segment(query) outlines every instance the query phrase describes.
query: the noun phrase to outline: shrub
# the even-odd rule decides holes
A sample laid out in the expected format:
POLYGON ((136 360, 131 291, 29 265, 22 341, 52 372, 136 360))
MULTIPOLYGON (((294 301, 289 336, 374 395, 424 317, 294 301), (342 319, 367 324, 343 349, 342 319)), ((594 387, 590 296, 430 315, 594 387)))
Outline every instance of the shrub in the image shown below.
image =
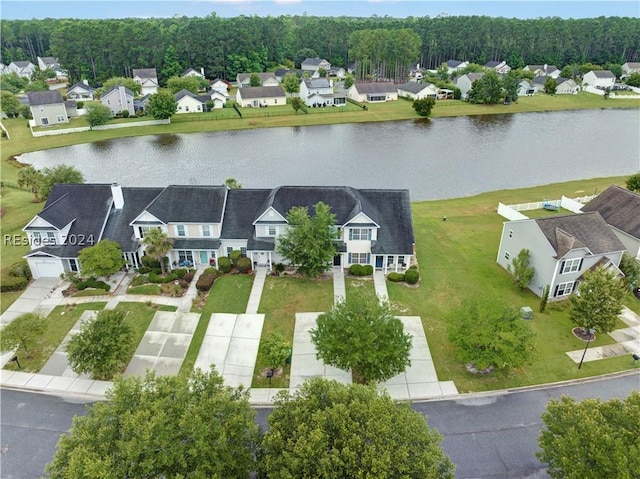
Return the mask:
POLYGON ((161 268, 160 263, 159 261, 152 257, 147 255, 143 255, 145 256, 142 256, 141 261, 142 265, 148 267, 146 268, 155 269, 159 269, 161 268))
POLYGON ((131 287, 138 286, 145 284, 149 282, 149 278, 148 276, 143 274, 139 274, 131 280, 130 285, 131 287))
POLYGON ((176 269, 172 270, 171 274, 175 276, 176 278, 180 279, 184 277, 186 275, 187 271, 185 268, 178 268, 180 269, 176 269))
POLYGON ((372 265, 364 265, 363 267, 364 275, 373 275, 374 270, 372 265))
POLYGON ((275 271, 279 273, 280 273, 284 272, 285 268, 285 265, 282 263, 277 263, 275 266, 275 271))
POLYGON ((2 280, 0 286, 0 292, 7 292, 20 291, 26 288, 28 281, 25 277, 12 276, 8 274, 2 275, 2 280))
POLYGON ((203 274, 210 274, 214 276, 216 278, 222 275, 223 273, 219 270, 213 267, 209 267, 211 268, 206 268, 203 272, 203 274))
POLYGON ((252 261, 247 257, 239 257, 236 263, 236 266, 239 272, 244 273, 246 273, 251 270, 252 266, 252 261))
POLYGON ((230 259, 232 264, 235 265, 237 264, 238 259, 242 257, 242 251, 240 250, 232 250, 231 254, 230 255, 230 259))
POLYGON ((127 110, 123 110, 121 113, 123 114, 121 116, 124 118, 128 118, 130 114, 131 113, 127 110))
POLYGON ((417 270, 417 266, 416 264, 413 264, 408 268, 412 270, 417 270))
POLYGON ((392 272, 387 275, 387 279, 392 282, 401 282, 405 281, 405 274, 402 273, 392 272))
POLYGON ((16 277, 21 277, 30 280, 32 276, 30 268, 27 259, 22 259, 10 266, 9 271, 9 275, 16 277))
POLYGON ((203 273, 199 278, 197 282, 196 283, 196 288, 200 291, 204 292, 209 291, 213 284, 216 278, 212 275, 203 273))
POLYGON ((404 277, 405 281, 409 284, 415 284, 418 282, 419 278, 419 273, 417 269, 410 269, 405 272, 404 277))
POLYGON ((219 270, 226 274, 227 273, 231 270, 232 266, 231 261, 229 258, 225 257, 221 257, 218 261, 219 270))
POLYGON ((110 291, 111 288, 110 285, 102 281, 99 281, 94 278, 89 278, 88 280, 80 281, 77 285, 78 290, 84 290, 88 288, 101 289, 105 291, 110 291))
POLYGON ((188 272, 186 272, 183 278, 183 279, 189 283, 193 280, 194 276, 194 273, 190 271, 188 272))
POLYGON ((83 109, 84 107, 84 102, 80 101, 78 101, 77 104, 77 109, 83 109))
POLYGON ((186 289, 189 287, 189 282, 182 278, 180 278, 179 280, 178 278, 178 283, 181 288, 186 289))
POLYGON ((364 276, 363 267, 362 265, 358 264, 352 264, 349 268, 349 274, 356 276, 364 276))

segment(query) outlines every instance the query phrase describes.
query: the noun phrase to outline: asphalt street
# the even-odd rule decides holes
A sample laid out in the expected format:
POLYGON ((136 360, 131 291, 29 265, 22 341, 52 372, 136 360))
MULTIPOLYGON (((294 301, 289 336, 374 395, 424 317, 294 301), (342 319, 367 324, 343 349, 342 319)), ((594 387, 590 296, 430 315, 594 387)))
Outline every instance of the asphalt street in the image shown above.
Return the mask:
MULTIPOLYGON (((615 397, 624 398, 633 390, 640 390, 640 370, 631 374, 571 384, 495 393, 465 395, 453 400, 414 403, 412 408, 428 416, 429 425, 437 428, 444 437, 442 447, 456 465, 457 479, 538 479, 547 478, 544 467, 534 456, 537 446, 537 436, 541 426, 540 416, 549 400, 567 394, 579 400, 589 397, 599 397, 605 400, 615 397)), ((53 456, 58 438, 71 427, 73 416, 83 414, 89 401, 82 398, 66 397, 3 389, 0 394, 0 479, 31 479, 41 477, 46 465, 53 456)), ((264 427, 271 408, 259 408, 256 421, 264 427)))

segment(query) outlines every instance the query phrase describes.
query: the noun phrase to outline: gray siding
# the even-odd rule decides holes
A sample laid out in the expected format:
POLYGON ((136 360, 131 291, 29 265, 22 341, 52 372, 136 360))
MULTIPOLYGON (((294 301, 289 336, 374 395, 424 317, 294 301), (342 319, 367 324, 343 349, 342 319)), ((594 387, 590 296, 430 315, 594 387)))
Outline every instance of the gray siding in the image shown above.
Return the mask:
POLYGON ((37 105, 31 107, 33 118, 37 126, 43 126, 42 120, 45 118, 47 122, 45 125, 53 125, 65 123, 68 123, 68 118, 65 106, 62 102, 59 104, 37 105), (58 117, 64 118, 59 121, 58 117))

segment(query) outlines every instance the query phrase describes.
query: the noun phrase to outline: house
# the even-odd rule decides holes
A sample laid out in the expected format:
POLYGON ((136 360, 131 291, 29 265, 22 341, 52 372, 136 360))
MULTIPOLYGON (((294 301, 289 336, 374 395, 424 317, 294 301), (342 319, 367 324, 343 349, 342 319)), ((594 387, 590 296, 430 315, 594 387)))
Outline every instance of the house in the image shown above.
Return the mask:
POLYGON ((147 94, 139 98, 134 99, 133 106, 134 104, 134 111, 136 112, 140 111, 142 112, 146 110, 148 104, 149 98, 153 95, 149 94, 147 94))
POLYGON ((339 67, 333 66, 329 69, 329 75, 333 77, 340 78, 340 79, 345 77, 347 72, 346 71, 343 67, 339 67))
POLYGON ((266 267, 284 261, 275 248, 277 237, 288 228, 287 213, 294 206, 308 207, 313 215, 313 206, 321 201, 329 205, 336 216, 336 226, 339 236, 337 243, 338 252, 333 261, 333 266, 347 268, 353 264, 368 264, 383 272, 404 271, 412 262, 414 241, 408 190, 360 190, 348 187, 281 187, 273 189, 230 189, 225 186, 188 186, 174 185, 163 188, 123 187, 117 184, 56 184, 42 211, 23 228, 29 238, 32 250, 25 256, 35 277, 57 277, 65 271, 77 272, 80 268, 78 256, 83 247, 92 246, 104 238, 119 243, 128 267, 138 268, 145 250, 142 240, 151 228, 161 228, 173 241, 173 247, 168 255, 170 267, 191 266, 201 269, 217 263, 218 259, 238 249, 253 261, 255 268, 266 267))
MULTIPOLYGON (((260 77, 260 86, 269 87, 278 86, 280 83, 273 72, 261 72, 256 74, 260 77)), ((238 87, 249 87, 250 83, 251 73, 238 73, 236 80, 238 87)))
POLYGON ((125 87, 120 85, 117 85, 112 87, 101 95, 101 103, 109 108, 113 116, 125 110, 129 112, 129 115, 134 115, 135 112, 134 107, 134 95, 132 91, 125 87))
POLYGON ((182 78, 189 77, 194 77, 198 78, 205 79, 204 70, 204 68, 202 68, 198 71, 192 68, 188 68, 180 75, 182 78))
POLYGON ((640 62, 626 62, 621 66, 622 72, 621 79, 624 79, 631 75, 631 74, 640 72, 640 62))
POLYGON ((8 66, 3 63, 0 63, 0 75, 2 75, 10 73, 8 69, 8 66))
POLYGON ((438 89, 435 85, 428 83, 409 82, 398 86, 397 85, 398 96, 415 100, 419 99, 428 98, 436 99, 438 96, 438 89))
POLYGON ((484 66, 485 68, 494 70, 499 74, 501 75, 506 74, 511 70, 511 67, 507 65, 505 61, 488 61, 484 66))
POLYGON ((452 60, 448 60, 446 63, 448 70, 448 74, 450 75, 455 72, 462 69, 466 68, 468 66, 468 62, 464 61, 452 60))
POLYGON ((598 212, 602 217, 625 247, 628 254, 640 261, 640 194, 631 191, 616 185, 612 185, 584 206, 580 211, 584 213, 593 212, 598 212))
POLYGON ((7 67, 7 73, 15 73, 19 76, 25 78, 30 79, 35 71, 37 65, 35 65, 29 61, 12 61, 7 67))
POLYGON ((300 90, 299 95, 308 107, 346 106, 347 101, 346 96, 340 93, 334 93, 332 82, 326 78, 318 78, 316 79, 303 79, 300 84, 300 90))
POLYGON ((274 74, 277 80, 281 83, 286 75, 289 74, 295 74, 299 79, 302 75, 302 74, 301 70, 300 70, 280 68, 275 70, 274 74))
POLYGON ((142 69, 132 69, 133 77, 134 81, 142 86, 141 93, 142 95, 149 94, 153 94, 157 93, 159 83, 158 82, 157 74, 155 68, 146 68, 142 69))
POLYGON ((226 96, 231 86, 229 83, 224 80, 220 79, 216 79, 212 81, 211 82, 210 87, 212 91, 216 91, 226 96))
POLYGON ((37 91, 35 92, 29 92, 27 95, 31 112, 35 125, 42 126, 61 124, 69 122, 69 116, 63 99, 59 91, 37 91))
POLYGON ((537 76, 550 76, 554 78, 558 78, 560 76, 561 70, 558 69, 557 66, 544 64, 545 65, 526 65, 523 69, 523 71, 530 71, 534 73, 534 77, 537 76))
POLYGON ((521 80, 518 84, 518 87, 517 92, 518 96, 532 96, 536 92, 532 85, 529 81, 525 80, 521 80))
POLYGON ((202 112, 206 111, 206 102, 209 97, 201 97, 186 89, 182 89, 173 96, 177 104, 176 109, 176 114, 192 113, 197 112, 202 112))
POLYGON ((582 87, 589 86, 599 88, 612 88, 615 83, 616 77, 611 71, 607 70, 592 70, 584 75, 582 81, 582 87))
POLYGON ((469 90, 473 87, 473 83, 484 76, 484 73, 478 72, 480 73, 468 73, 458 77, 454 79, 453 83, 460 89, 462 99, 466 99, 468 95, 469 90))
POLYGON ((507 270, 512 261, 522 249, 528 249, 530 253, 530 264, 535 270, 534 276, 528 287, 537 295, 541 297, 545 286, 550 285, 549 299, 560 299, 569 295, 575 290, 585 271, 599 266, 609 269, 618 275, 622 274, 618 268, 625 247, 597 211, 583 214, 574 214, 533 219, 526 219, 504 222, 497 259, 498 264, 507 270))
POLYGON ((236 103, 242 107, 261 107, 281 105, 286 105, 286 95, 282 87, 278 86, 270 86, 266 87, 244 87, 238 88, 236 95, 236 103))
POLYGON ((357 102, 380 102, 393 101, 398 99, 398 93, 397 86, 392 82, 371 82, 369 83, 354 83, 348 90, 348 97, 357 102))
POLYGON ((331 68, 331 64, 327 60, 319 58, 306 58, 301 65, 301 69, 304 75, 305 72, 309 73, 312 78, 319 78, 320 74, 319 70, 322 69, 329 73, 331 68))
POLYGON ((577 94, 580 90, 580 86, 572 79, 563 78, 559 76, 556 80, 557 83, 556 94, 577 94))
POLYGON ((59 82, 64 82, 68 81, 68 72, 61 67, 59 63, 57 58, 53 57, 37 57, 38 66, 40 70, 50 69, 54 71, 56 75, 56 80, 59 82))
POLYGON ((83 82, 76 83, 67 89, 67 98, 77 100, 94 100, 94 96, 96 89, 88 85, 88 83, 85 79, 83 82))
POLYGON ((74 100, 68 100, 64 101, 65 108, 68 118, 72 118, 77 117, 79 116, 77 106, 77 102, 74 100))
POLYGON ((229 97, 226 93, 224 94, 216 90, 212 90, 205 95, 202 95, 203 99, 205 96, 207 102, 212 101, 213 103, 212 109, 216 109, 223 108, 226 104, 229 97))

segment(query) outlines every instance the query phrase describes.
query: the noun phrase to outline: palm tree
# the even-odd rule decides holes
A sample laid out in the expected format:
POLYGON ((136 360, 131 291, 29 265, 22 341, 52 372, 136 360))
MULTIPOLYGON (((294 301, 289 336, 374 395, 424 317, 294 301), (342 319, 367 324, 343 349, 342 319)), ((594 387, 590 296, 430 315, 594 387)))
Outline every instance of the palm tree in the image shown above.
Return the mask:
POLYGON ((41 201, 38 195, 38 190, 41 183, 43 179, 43 174, 32 166, 28 166, 21 169, 18 173, 17 182, 19 187, 25 187, 30 190, 30 192, 34 194, 34 202, 39 202, 41 201))
POLYGON ((169 238, 167 234, 159 228, 152 228, 147 233, 141 242, 146 246, 146 253, 156 259, 160 262, 162 274, 165 275, 165 268, 164 259, 173 246, 173 239, 169 238))

